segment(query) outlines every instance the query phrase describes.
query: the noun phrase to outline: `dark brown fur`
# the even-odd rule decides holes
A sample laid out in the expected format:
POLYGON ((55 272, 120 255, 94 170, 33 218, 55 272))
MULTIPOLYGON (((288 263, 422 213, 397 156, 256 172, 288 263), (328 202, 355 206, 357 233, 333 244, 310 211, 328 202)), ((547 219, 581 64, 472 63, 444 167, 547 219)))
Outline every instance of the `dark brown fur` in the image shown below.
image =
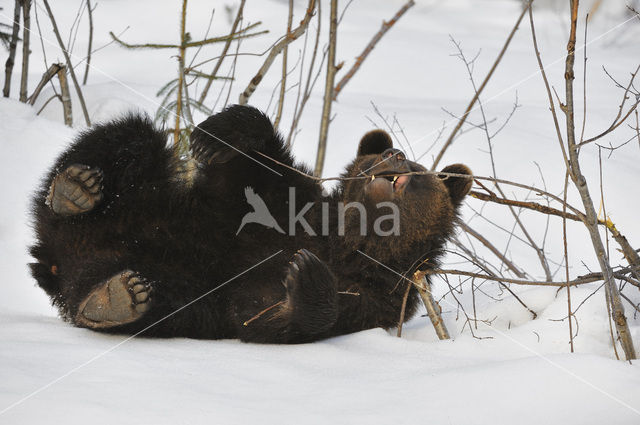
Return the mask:
MULTIPOLYGON (((30 250, 36 261, 31 266, 33 275, 59 308, 62 316, 75 324, 79 306, 90 292, 116 274, 129 269, 144 277, 152 288, 149 311, 134 323, 99 330, 122 333, 143 332, 149 336, 209 338, 239 338, 245 341, 280 343, 305 342, 380 326, 387 328, 397 325, 406 282, 386 268, 402 273, 436 266, 447 238, 452 234, 457 208, 470 187, 470 179, 456 178, 442 179, 432 175, 413 175, 392 200, 400 210, 400 235, 378 236, 372 231, 375 218, 390 211, 376 208, 367 180, 344 181, 329 197, 322 197, 321 187, 314 181, 264 159, 256 150, 293 167, 294 161, 266 116, 253 108, 234 106, 202 122, 192 134, 192 148, 199 165, 194 182, 186 185, 175 172, 182 167, 166 144, 165 134, 155 129, 146 117, 132 116, 99 126, 80 135, 49 172, 33 202, 37 242, 30 250), (89 212, 70 216, 57 214, 45 203, 52 181, 72 164, 82 164, 103 172, 102 201, 89 212), (280 226, 288 233, 289 187, 295 187, 297 213, 309 201, 314 205, 304 216, 318 236, 307 235, 299 224, 294 235, 282 234, 273 229, 249 223, 236 235, 242 217, 252 210, 244 196, 244 188, 250 187, 261 197, 280 226), (338 234, 338 204, 356 200, 367 207, 367 236, 360 235, 357 210, 347 209, 344 236, 338 234), (322 202, 329 204, 329 235, 321 235, 322 202), (285 302, 244 325, 268 307, 280 302, 285 302), (278 176, 258 162, 282 174, 278 176), (384 263, 384 267, 362 254, 384 263), (221 140, 247 155, 240 154, 221 140)), ((390 152, 391 140, 385 132, 375 131, 364 136, 355 159, 347 168, 344 176, 423 170, 421 166, 398 156, 378 164, 390 152)), ((407 318, 415 312, 418 297, 412 290, 407 307, 407 318)), ((454 165, 453 172, 471 174, 464 165, 454 165)))

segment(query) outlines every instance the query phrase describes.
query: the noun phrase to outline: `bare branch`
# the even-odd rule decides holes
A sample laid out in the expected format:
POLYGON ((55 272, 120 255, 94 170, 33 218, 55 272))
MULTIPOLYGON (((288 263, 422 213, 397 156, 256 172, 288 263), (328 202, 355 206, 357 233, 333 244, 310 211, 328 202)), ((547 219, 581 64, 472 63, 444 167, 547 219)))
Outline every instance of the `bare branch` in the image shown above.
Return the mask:
MULTIPOLYGON (((284 104, 284 100, 286 92, 287 69, 288 51, 288 45, 286 45, 283 50, 282 57, 282 77, 280 83, 279 100, 278 100, 276 116, 274 120, 274 128, 278 129, 280 122, 282 114, 284 104)), ((291 31, 293 13, 293 0, 289 0, 289 9, 287 23, 287 36, 288 38, 291 31)))
POLYGON ((323 104, 323 108, 321 118, 319 139, 314 170, 314 175, 321 176, 324 167, 324 163, 326 152, 326 144, 331 117, 331 108, 333 100, 334 81, 337 68, 335 61, 337 37, 337 0, 331 0, 330 20, 329 43, 327 62, 327 66, 323 104))
POLYGON ((631 90, 634 81, 640 69, 640 65, 639 64, 635 71, 631 75, 628 85, 624 89, 623 98, 618 108, 618 112, 611 125, 606 130, 595 136, 579 143, 578 146, 582 146, 595 141, 605 136, 615 130, 627 120, 640 104, 640 93, 633 93, 631 90), (629 99, 631 93, 637 99, 634 103, 624 115, 622 115, 626 101, 629 99))
POLYGON ((90 66, 92 52, 93 34, 93 11, 96 6, 92 9, 90 0, 86 0, 87 4, 88 17, 89 21, 89 36, 88 41, 87 56, 85 66, 85 71, 82 84, 86 85, 88 77, 88 74, 90 66))
MULTIPOLYGON (((266 30, 247 34, 247 31, 261 24, 261 22, 256 22, 235 33, 223 36, 209 38, 193 42, 184 43, 184 47, 188 48, 201 46, 226 41, 230 39, 234 40, 248 38, 268 33, 270 31, 266 30)), ((171 44, 146 43, 144 44, 129 44, 119 39, 113 32, 109 32, 109 33, 113 40, 122 46, 129 49, 143 49, 147 48, 156 49, 176 49, 181 47, 181 45, 171 44)))
POLYGON ((31 0, 22 0, 23 28, 22 70, 21 75, 20 91, 19 96, 20 101, 26 103, 27 101, 27 90, 30 49, 30 34, 31 30, 30 26, 30 22, 31 0))
POLYGON ((514 264, 499 251, 495 246, 479 233, 472 229, 468 224, 461 221, 459 225, 465 232, 472 236, 480 242, 486 247, 495 255, 499 258, 501 262, 507 266, 514 274, 520 278, 524 278, 525 274, 514 264))
POLYGON ((43 0, 44 4, 46 8, 53 27, 54 33, 55 34, 60 47, 63 51, 68 69, 73 81, 79 101, 81 105, 87 126, 91 126, 91 124, 89 116, 81 89, 76 77, 72 63, 67 50, 64 45, 53 14, 49 5, 48 0, 43 0))
POLYGON ((231 44, 233 40, 231 36, 235 33, 239 23, 242 19, 244 7, 246 0, 241 0, 236 16, 229 35, 226 41, 222 51, 211 73, 210 74, 211 78, 207 81, 198 101, 202 104, 206 98, 207 95, 213 81, 216 77, 222 63, 226 57, 231 44))
POLYGON ((414 0, 410 0, 403 5, 389 21, 383 21, 380 29, 370 41, 362 52, 356 59, 354 64, 346 73, 336 85, 333 91, 333 100, 335 101, 343 88, 350 80, 360 67, 370 53, 375 47, 376 45, 385 34, 405 13, 410 8, 415 5, 414 0))
POLYGON ((526 12, 530 9, 532 0, 529 0, 526 4, 512 29, 494 63, 470 102, 461 118, 452 132, 449 136, 444 145, 436 157, 430 170, 435 170, 445 153, 452 143, 456 135, 461 128, 474 106, 480 95, 486 86, 500 62, 521 22, 526 12))
POLYGON ((299 26, 285 37, 281 41, 274 45, 265 61, 244 91, 240 95, 238 104, 244 105, 247 104, 249 99, 260 83, 273 62, 277 56, 284 48, 286 46, 301 36, 306 30, 315 8, 316 0, 309 0, 308 6, 304 17, 299 26))
POLYGON ((636 355, 626 318, 618 287, 615 283, 607 255, 597 227, 597 216, 586 180, 581 171, 579 159, 579 147, 575 140, 573 88, 577 17, 579 0, 571 0, 571 24, 565 66, 565 84, 566 106, 563 110, 566 118, 566 128, 569 159, 572 172, 571 177, 580 194, 585 210, 585 214, 587 219, 584 223, 588 230, 595 250, 605 283, 605 293, 607 300, 607 304, 611 309, 611 315, 627 360, 635 359, 636 355))

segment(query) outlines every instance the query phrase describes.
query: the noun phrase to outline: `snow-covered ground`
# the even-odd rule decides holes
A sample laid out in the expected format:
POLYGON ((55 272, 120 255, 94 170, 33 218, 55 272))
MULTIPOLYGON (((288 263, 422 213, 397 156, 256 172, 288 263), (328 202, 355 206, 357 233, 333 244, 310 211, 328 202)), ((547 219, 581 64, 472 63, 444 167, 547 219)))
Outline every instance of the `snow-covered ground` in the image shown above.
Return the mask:
MULTIPOLYGON (((615 360, 602 290, 589 298, 599 284, 572 289, 574 308, 587 298, 577 313, 576 354, 569 353, 565 292, 549 288, 512 286, 512 290, 539 316, 535 320, 512 296, 489 283, 476 292, 475 309, 480 322, 474 338, 450 295, 441 302, 453 341, 439 342, 427 318, 417 317, 405 325, 403 337, 378 329, 299 346, 248 345, 237 341, 156 340, 103 335, 62 323, 28 273, 26 248, 32 239, 28 210, 30 196, 50 163, 83 125, 79 104, 74 103, 75 129, 63 126, 61 106, 52 103, 37 117, 36 112, 48 97, 45 91, 33 109, 12 99, 0 99, 1 190, 0 229, 0 424, 47 423, 326 423, 541 424, 640 424, 640 366, 615 360)), ((428 151, 444 121, 453 124, 441 107, 460 115, 473 93, 469 80, 451 42, 450 34, 471 58, 482 49, 474 67, 477 81, 487 72, 520 11, 516 0, 421 0, 385 36, 334 105, 325 176, 336 175, 354 154, 358 138, 380 120, 372 109, 371 101, 387 116, 397 116, 416 156, 426 153, 421 162, 429 166, 442 141, 428 151)), ((517 95, 520 108, 494 142, 495 166, 500 177, 562 192, 564 169, 525 20, 482 98, 494 131, 505 120, 517 95)), ((174 51, 127 51, 111 44, 94 55, 85 94, 93 121, 103 121, 133 108, 154 114, 159 101, 154 93, 175 75, 174 51)), ((624 83, 640 61, 640 23, 625 14, 622 0, 604 0, 589 24, 587 136, 609 127, 622 94, 604 74, 601 67, 624 83)), ((179 2, 102 0, 95 12, 94 47, 108 43, 111 30, 130 42, 176 42, 179 2)), ((637 139, 612 153, 604 151, 602 173, 607 213, 635 247, 640 243, 638 186, 640 151, 637 139)), ((384 20, 393 15, 403 0, 356 0, 349 7, 340 26, 338 56, 348 66, 384 20)), ((545 278, 533 250, 472 213, 472 208, 509 228, 514 221, 500 208, 469 199, 463 217, 538 280, 545 278)), ((561 0, 536 8, 538 37, 550 81, 561 94, 567 24, 561 0)), ((246 21, 261 21, 271 34, 243 42, 242 51, 255 52, 267 48, 285 28, 288 2, 281 0, 247 2, 246 21)), ((464 162, 479 176, 492 173, 483 132, 471 130, 456 141, 441 163, 464 162)), ((320 82, 310 101, 294 146, 296 157, 313 164, 322 99, 320 82)), ((204 35, 212 8, 216 7, 211 34, 228 31, 225 3, 191 0, 187 24, 194 40, 204 35)), ((584 228, 569 223, 569 258, 572 277, 598 268, 584 228)), ((231 98, 235 100, 264 58, 241 56, 231 98)), ((281 72, 277 61, 250 101, 265 110, 281 72)), ((81 1, 59 0, 52 4, 61 30, 67 35, 81 1)), ((551 260, 562 261, 561 222, 552 219, 543 247, 551 260)), ((598 150, 591 146, 582 150, 583 167, 594 192, 599 188, 598 150)), ((36 2, 48 61, 62 60, 40 2, 36 2)), ((33 36, 29 87, 34 88, 45 68, 42 50, 33 36)), ((545 235, 545 218, 526 211, 521 216, 540 245, 545 235)), ((72 52, 79 63, 86 49, 86 16, 72 52)), ((637 349, 640 353, 640 322, 627 302, 627 315, 637 349)), ((582 50, 576 60, 576 97, 582 99, 582 50)), ((634 135, 628 127, 601 142, 616 145, 634 135)), ((468 284, 458 298, 468 312, 474 310, 468 284)), ((0 22, 9 22, 13 2, 3 1, 0 22)), ((281 128, 289 128, 293 102, 287 103, 281 128)), ((638 288, 624 290, 633 303, 640 302, 638 288)), ((290 50, 294 63, 302 46, 302 38, 290 50)), ((465 268, 453 254, 445 261, 453 267, 465 268)), ((305 2, 297 0, 295 24, 301 17, 305 2)), ((621 264, 621 255, 611 246, 612 264, 621 264)), ((449 288, 436 280, 436 292, 443 296, 449 288)), ((18 70, 14 72, 13 99, 19 84, 18 70)), ((565 269, 555 266, 557 280, 563 279, 565 269)), ((569 201, 580 206, 580 200, 571 192, 569 201)), ((328 16, 328 2, 322 2, 324 18, 328 16)), ((585 2, 583 14, 596 2, 585 2)), ((470 120, 477 123, 481 116, 476 112, 470 120)))

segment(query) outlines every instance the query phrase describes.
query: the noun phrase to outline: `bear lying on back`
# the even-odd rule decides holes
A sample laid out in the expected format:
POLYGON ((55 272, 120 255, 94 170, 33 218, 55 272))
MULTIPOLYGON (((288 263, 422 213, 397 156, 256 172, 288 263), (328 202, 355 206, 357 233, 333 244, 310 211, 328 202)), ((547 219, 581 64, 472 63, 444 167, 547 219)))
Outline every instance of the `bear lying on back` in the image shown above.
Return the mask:
MULTIPOLYGON (((265 158, 262 154, 309 174, 307 168, 296 164, 267 117, 255 108, 235 105, 201 123, 191 135, 192 160, 187 163, 175 157, 164 136, 146 117, 133 115, 87 130, 59 157, 32 201, 37 242, 31 247, 33 276, 59 309, 62 317, 76 325, 100 331, 165 337, 228 338, 271 343, 301 343, 376 327, 388 328, 397 325, 407 282, 391 270, 401 273, 435 267, 448 237, 452 234, 456 211, 471 185, 471 178, 404 174, 425 169, 392 147, 391 137, 379 129, 366 134, 360 142, 356 157, 346 169, 342 177, 367 177, 343 180, 330 196, 324 196, 319 183, 265 158)), ((411 288, 406 308, 407 319, 416 311, 418 296, 411 288)), ((470 175, 468 167, 456 163, 442 171, 470 175)))

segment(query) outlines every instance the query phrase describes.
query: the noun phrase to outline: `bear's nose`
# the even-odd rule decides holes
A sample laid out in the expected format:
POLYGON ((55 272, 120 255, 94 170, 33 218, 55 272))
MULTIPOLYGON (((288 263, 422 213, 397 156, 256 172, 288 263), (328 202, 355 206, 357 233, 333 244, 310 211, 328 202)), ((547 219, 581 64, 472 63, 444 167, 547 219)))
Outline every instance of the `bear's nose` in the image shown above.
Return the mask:
POLYGON ((401 151, 397 149, 393 148, 389 148, 382 152, 382 157, 384 160, 388 160, 394 157, 395 157, 395 159, 399 161, 403 161, 406 159, 405 154, 401 151))

